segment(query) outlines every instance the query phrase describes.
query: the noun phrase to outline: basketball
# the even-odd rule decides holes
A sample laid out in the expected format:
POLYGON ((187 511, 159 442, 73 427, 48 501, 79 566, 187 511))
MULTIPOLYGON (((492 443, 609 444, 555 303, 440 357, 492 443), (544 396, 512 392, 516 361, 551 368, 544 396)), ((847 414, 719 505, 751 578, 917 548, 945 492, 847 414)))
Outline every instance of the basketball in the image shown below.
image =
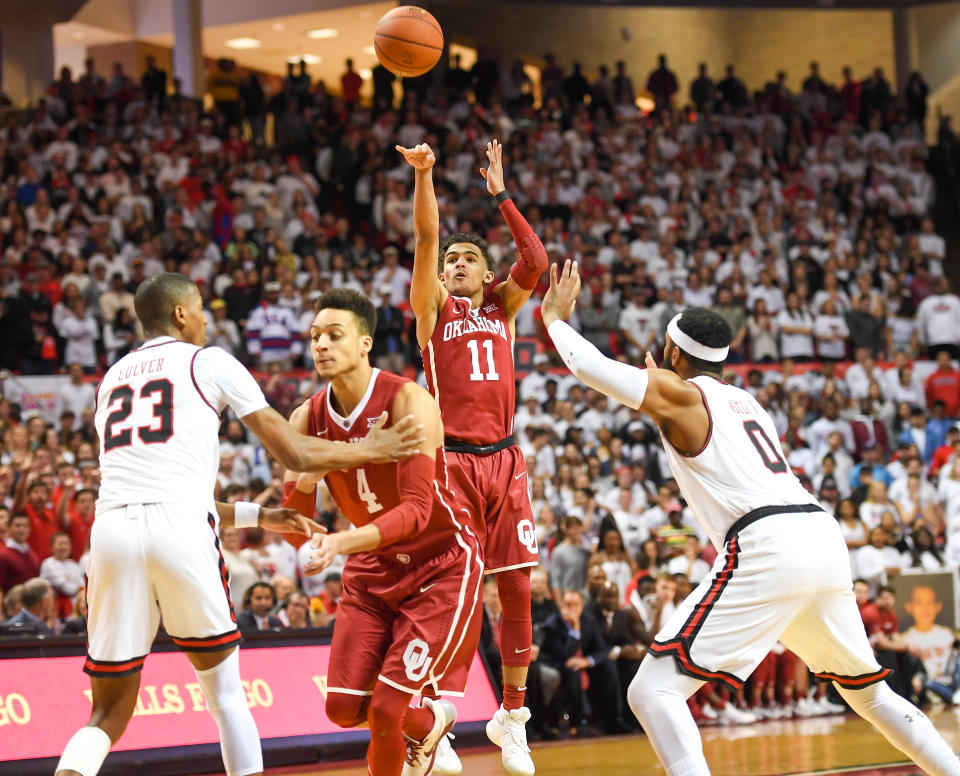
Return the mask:
POLYGON ((437 20, 427 11, 415 6, 401 6, 387 12, 378 22, 374 38, 375 52, 381 64, 397 76, 404 77, 414 77, 426 73, 436 65, 443 51, 443 33, 437 20))

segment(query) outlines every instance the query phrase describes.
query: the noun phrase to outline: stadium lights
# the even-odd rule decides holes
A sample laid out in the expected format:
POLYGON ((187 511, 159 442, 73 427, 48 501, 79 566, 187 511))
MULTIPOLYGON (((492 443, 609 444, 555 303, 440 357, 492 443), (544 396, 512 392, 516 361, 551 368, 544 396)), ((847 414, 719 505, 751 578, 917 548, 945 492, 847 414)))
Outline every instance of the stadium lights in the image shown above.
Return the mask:
POLYGON ((337 37, 339 35, 339 31, 334 28, 319 28, 310 30, 305 33, 308 38, 316 40, 317 39, 325 39, 337 37))
POLYGON ((257 48, 261 46, 261 42, 256 39, 248 37, 242 37, 225 41, 225 45, 230 48, 240 50, 244 50, 257 48))
POLYGON ((309 65, 314 65, 322 62, 322 57, 312 54, 304 54, 302 55, 292 55, 287 58, 287 63, 297 64, 302 60, 309 65))
POLYGON ((363 53, 373 56, 376 56, 376 51, 373 45, 369 45, 364 47, 363 48, 363 53))

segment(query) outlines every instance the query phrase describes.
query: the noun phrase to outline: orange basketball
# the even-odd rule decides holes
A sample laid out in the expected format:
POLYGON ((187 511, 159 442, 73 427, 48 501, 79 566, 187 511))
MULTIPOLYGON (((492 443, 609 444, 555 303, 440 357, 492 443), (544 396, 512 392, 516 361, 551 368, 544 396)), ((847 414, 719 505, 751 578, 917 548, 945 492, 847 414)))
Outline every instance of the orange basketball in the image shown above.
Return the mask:
POLYGON ((387 12, 378 22, 374 38, 375 52, 381 64, 396 75, 402 77, 414 77, 424 74, 434 67, 442 55, 444 39, 439 23, 428 11, 415 6, 401 6, 387 12))

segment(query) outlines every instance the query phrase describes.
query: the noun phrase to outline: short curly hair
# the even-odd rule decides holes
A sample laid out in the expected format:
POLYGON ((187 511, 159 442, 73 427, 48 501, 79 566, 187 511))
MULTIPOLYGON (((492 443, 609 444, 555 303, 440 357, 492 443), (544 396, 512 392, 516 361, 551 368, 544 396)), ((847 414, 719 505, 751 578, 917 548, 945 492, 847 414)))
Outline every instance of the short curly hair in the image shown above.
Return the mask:
POLYGON ((470 233, 459 232, 449 236, 441 243, 438 260, 439 271, 442 272, 446 253, 452 244, 467 243, 475 245, 479 250, 486 263, 488 271, 495 272, 496 270, 495 263, 489 249, 489 243, 477 233, 470 232, 470 233))
MULTIPOLYGON (((681 331, 698 343, 707 347, 716 348, 728 347, 734 338, 729 325, 725 319, 714 311, 701 307, 688 307, 682 314, 677 324, 681 331)), ((691 367, 698 371, 705 372, 717 372, 722 370, 723 362, 709 361, 693 356, 674 343, 684 355, 691 367)))
POLYGON ((353 289, 345 288, 338 288, 323 293, 317 300, 315 308, 316 313, 328 308, 343 310, 350 312, 355 316, 360 334, 372 336, 376 330, 377 320, 376 308, 371 300, 365 295, 353 289))

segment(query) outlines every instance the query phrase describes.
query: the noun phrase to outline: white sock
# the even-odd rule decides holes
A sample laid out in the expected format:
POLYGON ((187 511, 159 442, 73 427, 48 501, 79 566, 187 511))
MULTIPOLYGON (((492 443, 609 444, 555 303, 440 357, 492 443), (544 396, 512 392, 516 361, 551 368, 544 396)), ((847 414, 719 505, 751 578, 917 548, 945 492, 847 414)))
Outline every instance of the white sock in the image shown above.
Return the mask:
POLYGON ((629 687, 627 694, 629 705, 648 736, 655 751, 669 776, 709 776, 710 772, 703 754, 699 731, 685 701, 702 686, 703 681, 679 674, 671 657, 654 658, 647 655, 642 662, 629 687))
POLYGON ((246 695, 241 682, 239 670, 239 650, 235 649, 231 655, 212 669, 195 671, 207 702, 209 712, 218 725, 223 760, 227 776, 245 776, 262 772, 263 764, 259 735, 254 721, 247 704, 246 695))
POLYGON ((960 760, 936 730, 929 718, 915 706, 897 694, 885 683, 879 682, 863 689, 853 690, 838 687, 839 692, 855 712, 871 723, 896 747, 903 752, 927 773, 933 776, 960 776, 960 760))
POLYGON ((82 728, 75 733, 68 742, 56 767, 55 773, 65 770, 70 770, 85 776, 96 776, 102 766, 103 762, 111 747, 111 741, 109 735, 98 727, 88 726, 82 728))

